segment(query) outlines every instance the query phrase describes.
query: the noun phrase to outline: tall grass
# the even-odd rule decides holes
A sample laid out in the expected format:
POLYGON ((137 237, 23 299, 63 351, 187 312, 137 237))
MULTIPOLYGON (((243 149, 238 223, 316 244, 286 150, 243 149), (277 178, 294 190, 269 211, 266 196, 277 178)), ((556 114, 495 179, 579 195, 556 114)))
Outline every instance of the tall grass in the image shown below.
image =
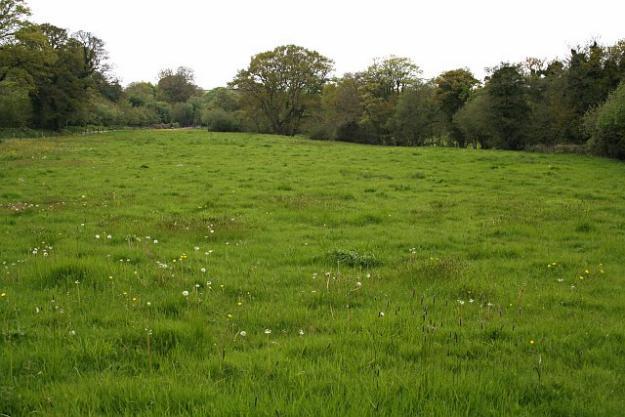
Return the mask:
POLYGON ((622 416, 625 403, 625 327, 623 323, 625 260, 625 203, 622 186, 625 165, 578 155, 538 154, 432 148, 419 149, 371 147, 248 134, 214 134, 194 130, 113 132, 96 136, 2 141, 0 150, 0 414, 10 416, 225 416, 622 416))

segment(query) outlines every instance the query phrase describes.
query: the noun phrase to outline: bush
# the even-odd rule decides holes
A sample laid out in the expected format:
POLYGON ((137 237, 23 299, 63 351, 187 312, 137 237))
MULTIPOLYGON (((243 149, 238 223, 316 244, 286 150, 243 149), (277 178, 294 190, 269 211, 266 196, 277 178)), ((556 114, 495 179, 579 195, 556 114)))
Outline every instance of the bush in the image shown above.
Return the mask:
POLYGON ((400 96, 390 123, 395 144, 407 146, 421 146, 432 140, 432 138, 439 137, 443 134, 443 115, 434 99, 433 89, 428 85, 415 89, 403 92, 400 96))
POLYGON ((193 125, 194 119, 194 108, 192 104, 188 103, 177 103, 172 106, 171 113, 172 120, 178 123, 183 126, 188 127, 193 125))
POLYGON ((590 136, 589 147, 593 153, 604 156, 625 160, 625 80, 619 86, 608 98, 605 103, 595 109, 588 112, 585 118, 585 127, 590 136))
POLYGON ((93 108, 89 115, 87 122, 101 126, 117 126, 125 124, 125 121, 122 113, 117 105, 109 100, 100 99, 93 102, 93 108))
POLYGON ((473 144, 474 147, 491 148, 497 145, 497 141, 496 134, 493 129, 490 116, 491 110, 488 96, 484 91, 480 91, 457 112, 453 119, 454 126, 461 131, 468 142, 473 144))
POLYGON ((209 131, 222 132, 236 132, 241 131, 241 122, 240 120, 235 112, 228 112, 220 108, 216 108, 214 109, 208 109, 203 112, 202 117, 202 124, 206 126, 209 131))
POLYGON ((154 110, 147 107, 128 107, 124 113, 125 119, 125 124, 132 127, 136 127, 149 126, 155 124, 160 123, 160 117, 154 110))
POLYGON ((333 135, 332 130, 330 127, 323 123, 319 123, 314 125, 308 129, 308 138, 316 140, 329 140, 333 139, 333 135))
POLYGON ((371 268, 380 265, 381 263, 374 253, 359 253, 353 250, 337 249, 327 252, 327 260, 332 265, 345 265, 353 267, 371 268))

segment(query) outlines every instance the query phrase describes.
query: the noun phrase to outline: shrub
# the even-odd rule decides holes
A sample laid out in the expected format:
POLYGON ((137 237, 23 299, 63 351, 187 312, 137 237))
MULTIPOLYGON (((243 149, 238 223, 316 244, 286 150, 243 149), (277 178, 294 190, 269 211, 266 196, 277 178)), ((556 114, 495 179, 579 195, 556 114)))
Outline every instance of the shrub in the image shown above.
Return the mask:
POLYGON ((589 146, 592 152, 599 155, 620 159, 625 159, 625 81, 619 85, 615 91, 611 93, 606 102, 597 108, 588 112, 585 118, 585 128, 590 135, 589 146))
POLYGON ((194 119, 194 108, 192 104, 188 103, 177 103, 172 106, 171 113, 172 120, 182 126, 188 127, 193 125, 194 119))
POLYGON ((474 147, 490 148, 494 147, 497 143, 496 133, 494 131, 490 115, 491 111, 489 98, 485 91, 482 90, 474 95, 474 97, 465 104, 456 114, 453 119, 454 126, 460 130, 469 143, 472 143, 474 147))
POLYGON ((138 126, 149 126, 160 122, 159 116, 154 110, 147 107, 129 107, 125 112, 125 124, 135 127, 138 126))
POLYGON ((241 122, 234 112, 228 112, 219 108, 208 109, 203 112, 202 117, 202 123, 207 127, 209 131, 222 132, 234 132, 241 131, 241 122))
POLYGON ((332 130, 330 127, 323 123, 319 123, 314 125, 308 129, 308 138, 316 140, 329 140, 333 139, 333 135, 332 130))
POLYGON ((335 249, 327 253, 327 259, 331 264, 348 265, 346 266, 369 268, 380 265, 379 259, 372 253, 359 253, 353 250, 335 249))

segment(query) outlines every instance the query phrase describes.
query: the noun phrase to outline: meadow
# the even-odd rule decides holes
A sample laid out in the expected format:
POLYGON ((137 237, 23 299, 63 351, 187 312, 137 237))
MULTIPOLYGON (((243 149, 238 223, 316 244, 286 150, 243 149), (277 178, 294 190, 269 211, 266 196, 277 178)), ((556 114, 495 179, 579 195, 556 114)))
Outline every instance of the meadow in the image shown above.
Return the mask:
POLYGON ((0 150, 0 416, 617 416, 625 414, 625 182, 625 164, 588 156, 442 148, 400 148, 358 145, 254 134, 224 134, 193 130, 111 132, 87 136, 2 140, 0 150))

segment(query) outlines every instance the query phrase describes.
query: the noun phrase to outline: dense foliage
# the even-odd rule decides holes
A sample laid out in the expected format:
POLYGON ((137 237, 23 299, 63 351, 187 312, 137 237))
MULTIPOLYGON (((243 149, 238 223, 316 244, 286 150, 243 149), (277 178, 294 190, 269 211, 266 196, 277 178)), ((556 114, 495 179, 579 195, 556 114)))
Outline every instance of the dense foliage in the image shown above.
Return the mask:
POLYGON ((597 153, 620 159, 625 159, 625 80, 619 86, 609 97, 606 102, 595 110, 588 113, 587 120, 588 132, 591 138, 590 145, 597 153))
POLYGON ((333 65, 331 61, 318 53, 295 45, 288 45, 279 47, 271 51, 264 52, 253 57, 248 68, 240 71, 230 85, 242 93, 243 101, 247 107, 251 109, 250 116, 256 116, 257 126, 267 126, 272 132, 280 134, 293 135, 298 132, 302 121, 311 107, 314 107, 328 75, 332 71, 333 65))
POLYGON ((620 95, 612 92, 625 80, 625 39, 610 47, 594 43, 572 49, 565 59, 548 61, 531 57, 522 63, 502 63, 491 70, 481 83, 468 69, 452 69, 430 80, 423 79, 419 67, 408 58, 392 56, 376 60, 363 71, 332 78, 333 62, 317 52, 294 45, 281 46, 253 56, 248 67, 239 71, 227 87, 204 91, 195 84, 193 70, 184 67, 160 71, 157 83, 137 82, 123 88, 107 68, 104 42, 88 32, 70 33, 51 24, 33 24, 28 21, 29 10, 23 0, 0 0, 0 128, 32 128, 58 130, 73 126, 181 127, 202 125, 213 131, 248 131, 289 135, 304 134, 315 139, 339 140, 374 144, 411 146, 430 144, 464 147, 519 149, 575 148, 622 159, 623 155, 616 116, 620 95))

